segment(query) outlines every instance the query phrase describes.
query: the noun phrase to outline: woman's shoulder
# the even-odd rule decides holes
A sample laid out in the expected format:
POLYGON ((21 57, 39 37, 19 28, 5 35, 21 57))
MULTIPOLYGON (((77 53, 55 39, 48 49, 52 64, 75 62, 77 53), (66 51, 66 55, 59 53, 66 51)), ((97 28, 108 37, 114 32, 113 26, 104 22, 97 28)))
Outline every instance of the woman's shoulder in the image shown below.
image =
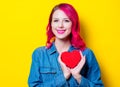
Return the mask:
POLYGON ((96 57, 92 49, 88 48, 87 48, 83 51, 83 55, 85 55, 87 59, 88 58, 91 60, 96 58, 96 57))
POLYGON ((83 54, 92 54, 90 53, 94 54, 92 49, 87 47, 83 50, 83 54))
POLYGON ((91 64, 93 62, 97 61, 96 57, 92 49, 88 48, 86 48, 83 52, 83 54, 86 58, 89 64, 91 64))
POLYGON ((38 47, 33 50, 33 54, 36 53, 44 52, 46 50, 46 46, 42 46, 38 47))

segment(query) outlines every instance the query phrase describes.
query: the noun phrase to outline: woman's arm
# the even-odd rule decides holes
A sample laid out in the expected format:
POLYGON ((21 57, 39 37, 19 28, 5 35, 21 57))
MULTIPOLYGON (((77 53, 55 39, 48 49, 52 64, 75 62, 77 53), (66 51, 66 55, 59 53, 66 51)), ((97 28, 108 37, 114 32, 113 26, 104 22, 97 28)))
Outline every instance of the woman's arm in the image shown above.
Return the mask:
POLYGON ((80 80, 81 78, 80 82, 79 87, 104 87, 103 82, 102 84, 100 69, 98 63, 94 54, 90 49, 87 49, 88 53, 84 56, 86 56, 86 62, 88 67, 88 71, 85 77, 81 75, 80 80))
MULTIPOLYGON (((63 73, 62 72, 58 72, 54 74, 56 75, 52 78, 48 80, 50 81, 43 81, 44 77, 43 79, 40 73, 40 64, 39 60, 40 56, 40 52, 36 51, 35 50, 32 56, 32 61, 30 73, 28 80, 29 87, 64 87, 62 86, 67 87, 68 87, 68 84, 65 78, 64 77, 63 73)), ((47 73, 46 74, 47 76, 47 73)))

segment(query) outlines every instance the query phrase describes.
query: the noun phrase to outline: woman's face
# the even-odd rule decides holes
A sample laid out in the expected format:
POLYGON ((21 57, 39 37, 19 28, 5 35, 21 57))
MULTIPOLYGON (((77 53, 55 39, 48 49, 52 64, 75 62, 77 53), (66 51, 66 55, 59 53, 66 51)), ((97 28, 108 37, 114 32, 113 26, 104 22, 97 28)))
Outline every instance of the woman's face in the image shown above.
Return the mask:
POLYGON ((58 9, 59 10, 57 10, 53 13, 51 25, 52 29, 52 31, 57 39, 65 39, 69 38, 69 36, 71 32, 72 22, 68 17, 63 11, 58 9))

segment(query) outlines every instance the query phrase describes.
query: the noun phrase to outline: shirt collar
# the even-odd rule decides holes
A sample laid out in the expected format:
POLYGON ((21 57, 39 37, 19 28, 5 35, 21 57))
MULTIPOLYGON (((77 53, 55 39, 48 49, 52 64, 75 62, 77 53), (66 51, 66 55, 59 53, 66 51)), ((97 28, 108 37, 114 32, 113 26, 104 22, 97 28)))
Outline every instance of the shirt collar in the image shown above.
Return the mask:
MULTIPOLYGON (((54 54, 53 53, 57 52, 57 50, 55 46, 55 43, 53 42, 51 47, 48 49, 48 53, 50 54, 54 54)), ((69 52, 70 52, 74 50, 80 50, 71 45, 68 51, 69 52)))
POLYGON ((53 53, 57 52, 57 50, 55 46, 54 41, 49 49, 48 47, 48 52, 49 54, 53 54, 53 53))

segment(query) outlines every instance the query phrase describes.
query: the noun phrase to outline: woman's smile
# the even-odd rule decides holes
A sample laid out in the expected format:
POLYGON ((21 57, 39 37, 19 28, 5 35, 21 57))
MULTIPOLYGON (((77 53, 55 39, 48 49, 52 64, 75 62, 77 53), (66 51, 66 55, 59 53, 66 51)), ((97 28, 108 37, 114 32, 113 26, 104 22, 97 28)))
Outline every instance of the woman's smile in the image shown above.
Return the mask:
POLYGON ((58 29, 56 29, 58 34, 64 34, 66 30, 64 29, 56 28, 58 29))

